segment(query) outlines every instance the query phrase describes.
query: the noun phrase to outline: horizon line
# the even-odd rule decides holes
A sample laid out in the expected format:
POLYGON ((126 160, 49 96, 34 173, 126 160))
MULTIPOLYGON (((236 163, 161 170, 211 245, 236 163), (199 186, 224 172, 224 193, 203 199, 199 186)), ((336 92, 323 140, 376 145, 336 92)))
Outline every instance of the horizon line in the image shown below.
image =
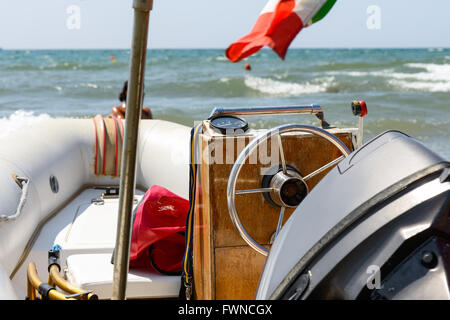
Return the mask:
MULTIPOLYGON (((382 50, 391 49, 395 50, 402 49, 439 49, 446 50, 450 49, 450 47, 434 46, 413 46, 409 47, 292 47, 288 49, 291 50, 353 50, 373 50, 384 49, 382 50)), ((127 47, 111 48, 93 48, 95 47, 87 48, 6 48, 0 47, 0 50, 6 51, 35 50, 35 51, 42 50, 130 50, 132 49, 127 47)), ((182 47, 178 48, 174 47, 148 47, 147 50, 226 50, 226 48, 220 47, 182 47)), ((260 50, 272 50, 266 47, 260 50)))

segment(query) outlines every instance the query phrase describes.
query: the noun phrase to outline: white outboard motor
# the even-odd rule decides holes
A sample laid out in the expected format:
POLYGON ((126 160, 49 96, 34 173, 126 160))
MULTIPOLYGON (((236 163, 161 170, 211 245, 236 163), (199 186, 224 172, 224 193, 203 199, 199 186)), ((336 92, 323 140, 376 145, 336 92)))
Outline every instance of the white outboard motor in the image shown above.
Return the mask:
POLYGON ((322 180, 297 208, 277 237, 272 247, 260 280, 256 298, 261 299, 450 299, 450 163, 431 151, 414 139, 398 131, 388 131, 378 136, 349 155, 322 180))

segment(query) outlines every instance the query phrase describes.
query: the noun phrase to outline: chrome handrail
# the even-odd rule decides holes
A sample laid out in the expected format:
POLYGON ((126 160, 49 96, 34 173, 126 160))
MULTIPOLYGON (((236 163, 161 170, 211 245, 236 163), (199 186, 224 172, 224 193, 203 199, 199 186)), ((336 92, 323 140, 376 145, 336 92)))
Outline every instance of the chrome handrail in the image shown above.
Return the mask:
POLYGON ((324 113, 321 107, 315 104, 308 106, 259 106, 239 107, 218 107, 214 108, 210 115, 208 119, 211 119, 220 116, 241 116, 246 115, 251 116, 262 115, 266 115, 297 114, 312 114, 316 116, 321 123, 322 128, 330 128, 330 126, 324 119, 324 113))

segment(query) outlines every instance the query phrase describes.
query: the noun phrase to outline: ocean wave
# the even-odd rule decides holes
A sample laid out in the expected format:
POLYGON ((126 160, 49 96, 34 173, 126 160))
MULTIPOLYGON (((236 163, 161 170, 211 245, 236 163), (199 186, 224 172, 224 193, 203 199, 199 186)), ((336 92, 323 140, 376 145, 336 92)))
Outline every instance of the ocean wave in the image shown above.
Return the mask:
POLYGON ((450 82, 435 82, 419 81, 415 81, 409 82, 411 81, 397 80, 389 80, 388 82, 395 87, 402 89, 418 91, 435 92, 450 92, 450 82))
POLYGON ((99 88, 99 85, 91 83, 81 83, 80 85, 81 87, 85 87, 97 89, 99 88))
POLYGON ((362 77, 363 77, 376 74, 376 72, 358 71, 332 71, 325 73, 328 75, 339 76, 343 75, 343 76, 362 77))
POLYGON ((444 51, 444 48, 428 48, 427 51, 430 52, 440 52, 444 51))
POLYGON ((309 71, 330 72, 346 72, 350 70, 362 70, 362 72, 368 71, 369 72, 373 70, 388 69, 397 67, 400 63, 397 61, 384 61, 362 62, 338 62, 332 61, 334 62, 325 62, 321 64, 317 65, 313 65, 309 71))
POLYGON ((0 132, 0 138, 8 136, 20 130, 28 127, 33 124, 51 119, 51 115, 45 114, 34 115, 34 111, 17 110, 9 116, 0 118, 0 126, 2 129, 0 132))
POLYGON ((254 90, 258 91, 262 93, 274 96, 297 96, 303 94, 311 94, 325 92, 327 91, 334 79, 334 77, 329 77, 315 80, 319 83, 304 82, 306 83, 298 83, 277 81, 269 78, 263 78, 252 76, 247 76, 244 81, 245 85, 250 88, 254 90))
POLYGON ((112 69, 116 69, 123 68, 128 66, 128 64, 124 62, 109 63, 87 64, 71 62, 57 62, 59 63, 45 64, 34 64, 26 63, 14 64, 6 66, 0 69, 8 71, 66 71, 73 70, 94 71, 98 71, 112 69))
POLYGON ((450 64, 421 63, 409 63, 404 66, 411 68, 425 70, 425 71, 413 73, 394 73, 390 75, 395 80, 390 80, 389 83, 402 89, 422 91, 433 92, 450 92, 450 64))
POLYGON ((251 97, 256 98, 268 96, 269 97, 289 97, 298 96, 304 94, 311 94, 325 92, 337 92, 337 87, 335 86, 333 77, 324 77, 316 79, 312 81, 298 82, 279 81, 268 78, 246 75, 245 76, 231 77, 226 76, 219 78, 191 80, 182 82, 178 81, 162 83, 163 82, 154 82, 149 85, 149 94, 154 97, 168 96, 175 97, 212 97, 216 98, 231 97, 251 97))
POLYGON ((380 118, 364 122, 364 130, 368 135, 372 135, 377 134, 383 132, 387 130, 398 130, 414 137, 423 136, 423 135, 444 136, 448 133, 448 129, 449 122, 445 120, 441 121, 429 119, 419 119, 411 118, 397 119, 393 118, 389 119, 385 118, 380 118))
POLYGON ((446 64, 408 63, 404 65, 409 68, 420 69, 425 69, 427 72, 395 72, 393 68, 388 69, 384 69, 376 71, 331 71, 326 73, 327 75, 331 75, 335 76, 338 75, 358 77, 374 76, 383 77, 391 77, 397 79, 411 79, 415 80, 438 81, 450 81, 450 65, 446 64))
POLYGON ((433 92, 450 92, 450 64, 420 63, 407 63, 403 66, 412 69, 418 69, 422 71, 418 72, 395 72, 394 69, 386 69, 375 71, 331 71, 326 73, 327 75, 336 76, 363 77, 375 77, 390 78, 387 83, 396 88, 400 89, 433 92))
POLYGON ((440 81, 446 81, 450 82, 450 64, 445 64, 423 63, 409 63, 405 65, 411 68, 421 69, 425 69, 427 72, 421 72, 413 74, 416 78, 421 80, 440 81))

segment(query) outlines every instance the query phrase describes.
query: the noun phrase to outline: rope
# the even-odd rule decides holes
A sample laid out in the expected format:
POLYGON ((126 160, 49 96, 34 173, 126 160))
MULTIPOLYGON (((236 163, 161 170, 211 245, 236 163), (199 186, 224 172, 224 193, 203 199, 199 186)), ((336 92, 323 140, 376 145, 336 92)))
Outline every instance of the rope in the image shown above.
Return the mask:
POLYGON ((21 194, 17 208, 15 214, 9 215, 0 215, 0 222, 6 222, 14 220, 16 220, 20 215, 27 199, 29 183, 30 182, 28 178, 21 177, 15 176, 15 178, 16 182, 20 183, 22 191, 21 194))
POLYGON ((190 172, 189 201, 190 205, 186 221, 186 247, 185 254, 183 258, 183 267, 181 281, 180 298, 190 300, 192 293, 192 284, 193 280, 192 267, 192 245, 194 221, 195 202, 196 194, 198 161, 196 152, 198 145, 198 136, 201 132, 202 123, 198 123, 191 131, 190 165, 190 172))

